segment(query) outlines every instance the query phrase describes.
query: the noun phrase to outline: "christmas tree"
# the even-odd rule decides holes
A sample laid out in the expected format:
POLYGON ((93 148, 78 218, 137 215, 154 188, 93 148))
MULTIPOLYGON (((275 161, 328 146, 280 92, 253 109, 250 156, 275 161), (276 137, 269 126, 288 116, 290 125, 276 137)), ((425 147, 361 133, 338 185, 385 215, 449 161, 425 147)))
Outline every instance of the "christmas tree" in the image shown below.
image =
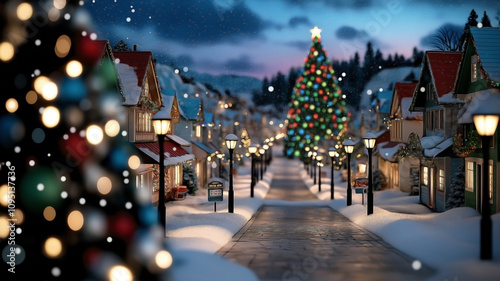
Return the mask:
POLYGON ((304 149, 306 147, 314 147, 326 140, 333 140, 333 144, 339 153, 342 153, 341 145, 350 115, 346 110, 345 96, 341 92, 336 79, 333 68, 321 43, 320 29, 316 27, 311 30, 312 34, 312 44, 308 55, 305 59, 305 63, 301 70, 293 91, 287 118, 287 135, 285 138, 285 152, 288 157, 297 157, 302 158, 306 156, 304 149))
POLYGON ((1 14, 0 63, 3 93, 0 97, 0 103, 5 110, 0 111, 0 128, 3 134, 0 143, 0 247, 2 251, 1 280, 164 280, 168 278, 168 268, 173 260, 166 248, 163 232, 157 224, 156 208, 151 205, 151 194, 135 188, 135 169, 140 161, 126 137, 124 111, 121 105, 122 97, 117 90, 117 78, 112 59, 104 59, 104 46, 95 43, 95 35, 89 27, 91 22, 81 21, 81 3, 54 1, 54 7, 47 9, 52 4, 39 1, 7 1, 1 14))

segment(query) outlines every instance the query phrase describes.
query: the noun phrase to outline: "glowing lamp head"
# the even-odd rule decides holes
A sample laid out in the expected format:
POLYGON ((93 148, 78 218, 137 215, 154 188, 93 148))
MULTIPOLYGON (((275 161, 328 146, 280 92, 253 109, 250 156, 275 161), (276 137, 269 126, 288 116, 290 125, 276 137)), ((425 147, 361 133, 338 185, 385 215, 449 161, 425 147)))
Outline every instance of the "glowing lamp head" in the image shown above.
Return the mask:
POLYGON ((249 153, 254 154, 256 153, 258 149, 256 145, 252 145, 248 147, 248 149, 249 153))
POLYGON ((376 136, 375 134, 371 132, 367 132, 364 136, 363 139, 364 143, 366 147, 366 148, 370 149, 374 148, 376 140, 376 136))
POLYGON ((263 148, 259 148, 259 150, 258 150, 260 155, 264 155, 265 151, 263 148))
POLYGON ((481 101, 481 106, 476 109, 472 114, 473 121, 479 135, 482 136, 493 136, 496 130, 499 121, 500 111, 500 95, 495 93, 487 92, 485 95, 485 99, 481 101))
POLYGON ((238 141, 238 137, 236 135, 232 134, 228 134, 225 139, 226 145, 229 150, 233 150, 235 148, 238 141))
POLYGON ((343 145, 346 153, 350 154, 353 153, 354 148, 355 144, 354 140, 348 139, 344 141, 343 145))
POLYGON ((310 147, 307 146, 303 149, 307 152, 311 151, 310 150, 310 147))
POLYGON ((160 111, 153 116, 152 121, 155 132, 158 135, 163 135, 163 136, 167 134, 170 128, 170 122, 171 122, 164 112, 160 111))
POLYGON ((320 153, 318 153, 316 157, 316 160, 320 162, 323 160, 323 155, 320 153))
POLYGON ((267 144, 264 144, 263 147, 266 151, 270 148, 269 147, 267 144))
POLYGON ((328 153, 328 155, 332 158, 337 156, 337 153, 335 148, 334 147, 330 147, 328 153))

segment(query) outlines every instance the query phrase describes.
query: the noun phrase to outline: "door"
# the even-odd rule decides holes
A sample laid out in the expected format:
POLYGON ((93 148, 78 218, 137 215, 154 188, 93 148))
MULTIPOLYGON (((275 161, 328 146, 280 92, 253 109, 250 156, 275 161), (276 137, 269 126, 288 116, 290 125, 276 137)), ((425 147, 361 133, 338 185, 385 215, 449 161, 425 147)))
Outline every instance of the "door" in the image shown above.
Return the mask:
POLYGON ((434 208, 435 208, 435 194, 436 190, 434 178, 434 168, 430 168, 429 171, 429 207, 434 208))

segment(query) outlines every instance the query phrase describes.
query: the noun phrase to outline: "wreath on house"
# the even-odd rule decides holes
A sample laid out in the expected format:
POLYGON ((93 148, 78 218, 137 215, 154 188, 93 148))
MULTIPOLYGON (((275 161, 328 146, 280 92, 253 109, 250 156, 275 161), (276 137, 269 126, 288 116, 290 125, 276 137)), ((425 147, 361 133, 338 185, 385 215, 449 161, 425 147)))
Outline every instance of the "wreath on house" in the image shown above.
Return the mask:
POLYGON ((467 134, 465 140, 463 134, 459 133, 454 135, 453 138, 453 150, 456 155, 460 157, 466 157, 473 152, 479 147, 479 136, 475 130, 470 130, 467 134))

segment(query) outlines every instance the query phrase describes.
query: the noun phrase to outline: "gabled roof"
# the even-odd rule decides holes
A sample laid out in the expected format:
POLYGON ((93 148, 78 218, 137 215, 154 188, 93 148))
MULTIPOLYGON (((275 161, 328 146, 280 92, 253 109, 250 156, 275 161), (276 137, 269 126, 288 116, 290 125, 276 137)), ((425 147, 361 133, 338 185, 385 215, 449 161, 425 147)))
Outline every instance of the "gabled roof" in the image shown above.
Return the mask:
POLYGON ((201 113, 202 106, 201 99, 197 98, 178 98, 179 103, 179 107, 181 116, 188 120, 193 121, 197 121, 202 119, 201 113))
POLYGON ((398 108, 401 108, 402 116, 398 116, 407 119, 413 119, 417 118, 422 115, 417 112, 412 113, 408 110, 410 106, 417 83, 415 82, 396 82, 394 89, 393 100, 391 104, 390 114, 393 116, 397 113, 398 108))
POLYGON ((490 79, 499 82, 500 80, 500 27, 487 27, 483 28, 471 27, 470 31, 473 38, 473 42, 477 51, 483 70, 485 70, 490 79))
POLYGON ((432 80, 439 98, 453 91, 457 77, 461 59, 463 54, 460 52, 447 52, 427 51, 425 58, 432 76, 432 80))
POLYGON ((143 85, 146 78, 147 70, 150 63, 152 63, 152 53, 149 51, 119 51, 114 53, 115 60, 120 79, 123 92, 125 98, 124 105, 137 105, 139 101, 143 85))
POLYGON ((175 116, 171 116, 172 110, 176 101, 176 95, 174 90, 162 90, 161 93, 162 91, 161 97, 162 95, 163 108, 154 115, 154 117, 158 118, 171 119, 175 116))

